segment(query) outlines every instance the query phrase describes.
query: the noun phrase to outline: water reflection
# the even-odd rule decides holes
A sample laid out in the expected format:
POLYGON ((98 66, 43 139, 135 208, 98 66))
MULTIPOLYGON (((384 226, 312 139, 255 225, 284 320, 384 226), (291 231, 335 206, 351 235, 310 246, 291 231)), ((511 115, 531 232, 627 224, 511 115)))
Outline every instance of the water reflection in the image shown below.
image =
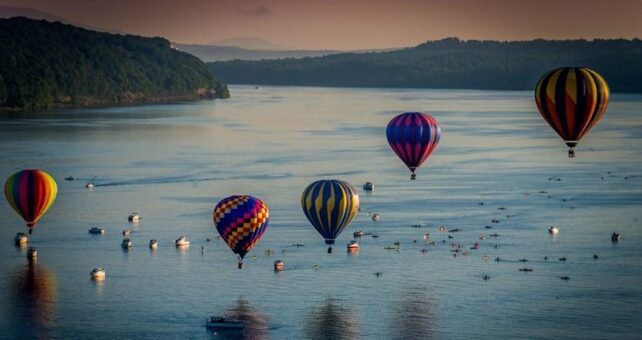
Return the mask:
POLYGON ((234 304, 233 306, 228 308, 223 311, 222 315, 230 319, 241 321, 245 324, 245 328, 241 330, 237 330, 231 329, 227 330, 219 329, 208 329, 208 333, 212 338, 231 339, 264 339, 268 338, 267 332, 268 330, 269 318, 258 309, 254 307, 247 301, 240 297, 234 304))
POLYGON ((10 288, 13 293, 10 302, 12 310, 11 316, 16 319, 11 324, 19 328, 17 333, 26 338, 39 337, 43 337, 41 328, 50 324, 53 320, 57 299, 57 289, 55 276, 45 268, 40 265, 35 261, 31 261, 25 266, 13 272, 10 278, 10 288))
POLYGON ((426 288, 412 288, 414 289, 405 290, 402 294, 396 301, 398 301, 393 308, 393 322, 389 327, 392 331, 391 338, 398 339, 431 339, 436 337, 436 319, 434 313, 434 300, 426 294, 426 288))
POLYGON ((359 323, 353 310, 341 304, 339 300, 329 298, 321 305, 313 308, 307 317, 305 330, 306 338, 313 339, 355 339, 359 337, 359 323))

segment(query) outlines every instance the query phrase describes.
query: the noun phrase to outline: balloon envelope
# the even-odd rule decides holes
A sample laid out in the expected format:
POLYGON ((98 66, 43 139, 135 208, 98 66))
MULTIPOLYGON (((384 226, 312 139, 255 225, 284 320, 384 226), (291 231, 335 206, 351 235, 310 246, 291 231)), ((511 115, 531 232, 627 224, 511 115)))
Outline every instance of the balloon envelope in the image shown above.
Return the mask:
POLYGON ((41 170, 22 170, 10 176, 5 183, 4 191, 7 201, 18 214, 27 222, 27 226, 31 231, 35 227, 36 223, 47 211, 52 205, 57 195, 57 185, 54 179, 47 173, 41 170))
POLYGON ((269 208, 262 200, 248 195, 235 195, 223 199, 214 207, 213 218, 216 228, 220 235, 225 241, 234 253, 238 254, 241 259, 255 246, 267 229, 269 220, 269 208))
POLYGON ((388 124, 386 132, 388 141, 392 149, 395 153, 406 165, 412 173, 411 179, 415 178, 415 171, 431 154, 437 146, 441 137, 441 129, 437 120, 433 117, 426 113, 414 112, 408 112, 397 115, 388 124))
MULTIPOLYGON (((552 71, 546 74, 538 81, 535 91, 535 98, 538 109, 542 116, 571 149, 603 118, 607 107, 610 93, 606 80, 596 72, 587 68, 564 67, 552 71)), ((572 158, 572 149, 569 154, 572 158)))
POLYGON ((319 180, 309 185, 304 191, 301 198, 301 203, 304 213, 309 221, 320 234, 324 237, 326 244, 330 245, 334 244, 335 240, 356 215, 359 208, 359 197, 354 187, 350 184, 346 182, 338 180, 319 180))

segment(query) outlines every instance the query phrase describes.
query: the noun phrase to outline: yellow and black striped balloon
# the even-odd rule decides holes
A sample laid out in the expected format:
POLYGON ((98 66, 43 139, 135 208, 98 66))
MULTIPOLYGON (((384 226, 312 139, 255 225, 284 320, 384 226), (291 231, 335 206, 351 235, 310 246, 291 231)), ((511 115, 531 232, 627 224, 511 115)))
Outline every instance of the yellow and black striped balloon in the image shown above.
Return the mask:
POLYGON ((557 133, 571 149, 568 156, 572 157, 572 150, 587 132, 599 122, 606 110, 610 94, 608 86, 603 77, 596 72, 588 68, 564 67, 552 71, 546 74, 538 81, 535 91, 535 98, 539 112, 546 121, 557 133))
POLYGON ((337 237, 357 214, 359 207, 359 197, 354 187, 350 184, 346 182, 338 180, 319 180, 309 185, 304 191, 301 198, 301 203, 304 213, 310 222, 315 228, 325 239, 325 243, 330 246, 327 252, 331 252, 331 245, 333 245, 337 237))

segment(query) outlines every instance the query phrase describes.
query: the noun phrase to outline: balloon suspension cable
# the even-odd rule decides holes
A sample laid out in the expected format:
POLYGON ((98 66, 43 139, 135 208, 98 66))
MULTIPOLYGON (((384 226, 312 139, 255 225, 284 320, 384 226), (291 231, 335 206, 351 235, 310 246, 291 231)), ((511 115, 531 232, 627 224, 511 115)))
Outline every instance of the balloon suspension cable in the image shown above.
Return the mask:
POLYGON ((327 250, 327 253, 330 254, 332 253, 332 246, 329 246, 327 250))
POLYGON ((570 158, 574 158, 575 156, 575 152, 573 147, 570 147, 568 151, 568 157, 570 158))

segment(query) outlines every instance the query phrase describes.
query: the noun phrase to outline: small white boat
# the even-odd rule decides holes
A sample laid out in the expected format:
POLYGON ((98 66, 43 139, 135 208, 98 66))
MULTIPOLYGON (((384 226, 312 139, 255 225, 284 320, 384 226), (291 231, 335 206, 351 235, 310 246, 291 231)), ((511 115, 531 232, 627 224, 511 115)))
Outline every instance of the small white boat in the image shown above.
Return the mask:
POLYGON ((175 243, 176 247, 186 247, 190 245, 190 243, 188 239, 184 236, 180 236, 179 238, 175 240, 175 243))
POLYGON ((133 245, 130 239, 129 238, 124 238, 121 244, 121 247, 124 249, 128 249, 132 247, 133 245))
POLYGON ((157 240, 153 239, 151 239, 149 245, 150 249, 156 249, 158 248, 158 244, 157 240))
POLYGON ((139 222, 140 218, 140 215, 138 213, 134 212, 128 216, 128 221, 131 222, 135 223, 139 222))
POLYGON ((37 258, 38 253, 35 247, 30 247, 27 252, 27 256, 29 259, 33 259, 37 258))
POLYGON ((90 182, 87 182, 85 186, 85 188, 89 189, 93 189, 95 187, 94 183, 90 182))
POLYGON ((365 236, 367 234, 364 231, 360 230, 359 230, 353 233, 353 235, 354 238, 357 238, 365 236))
POLYGON ((92 279, 97 280, 104 280, 106 276, 106 274, 105 269, 101 267, 96 267, 98 268, 93 269, 90 274, 92 279))
POLYGON ((125 229, 122 231, 122 235, 125 236, 129 236, 131 232, 129 229, 125 229))
POLYGON ((378 213, 373 213, 371 216, 372 221, 376 222, 377 221, 379 220, 380 216, 378 213))
POLYGON ((374 190, 375 186, 374 183, 368 181, 364 183, 363 188, 366 191, 370 191, 374 190))
POLYGON ((551 235, 555 235, 559 233, 559 229, 555 226, 551 226, 548 230, 548 231, 551 235))
POLYGON ((230 319, 223 317, 211 317, 207 318, 206 327, 216 328, 237 329, 242 329, 246 326, 244 323, 239 321, 230 319))
POLYGON ((614 242, 619 242, 621 239, 621 235, 618 233, 614 232, 611 236, 611 241, 614 242))
POLYGON ((25 233, 19 232, 18 232, 14 238, 16 245, 24 245, 28 243, 28 237, 25 233))
POLYGON ((351 240, 347 246, 347 251, 351 253, 355 253, 359 251, 360 247, 356 240, 351 240))
POLYGON ((105 230, 97 227, 93 227, 87 231, 91 234, 104 234, 105 232, 105 230))
POLYGON ((284 262, 281 260, 276 260, 274 263, 274 270, 276 271, 280 271, 284 270, 284 262))

